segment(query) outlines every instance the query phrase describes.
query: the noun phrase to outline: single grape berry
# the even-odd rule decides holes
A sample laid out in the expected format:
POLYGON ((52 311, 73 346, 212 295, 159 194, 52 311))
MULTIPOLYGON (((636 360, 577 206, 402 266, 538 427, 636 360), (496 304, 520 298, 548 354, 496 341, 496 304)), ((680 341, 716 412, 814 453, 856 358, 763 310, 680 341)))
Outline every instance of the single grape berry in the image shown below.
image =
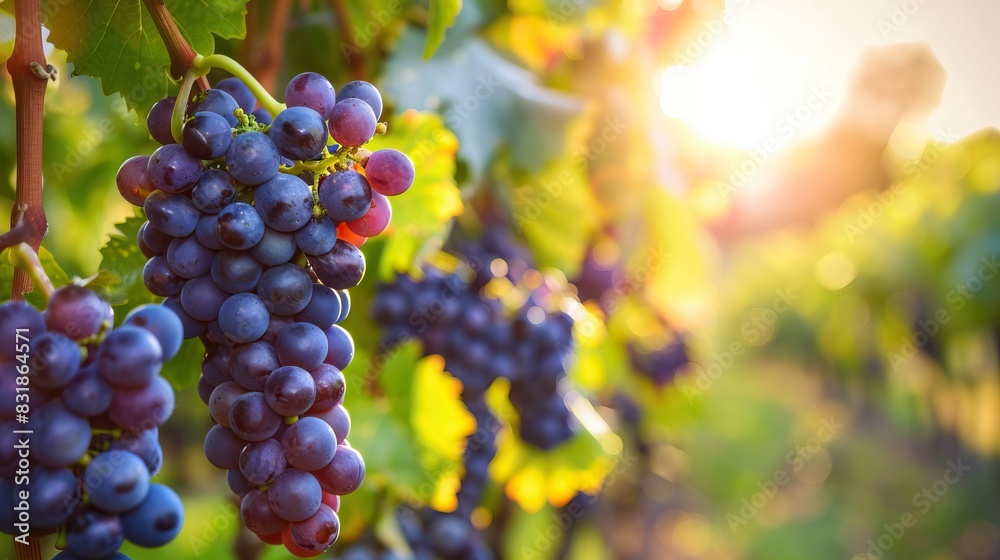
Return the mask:
POLYGON ((172 144, 159 147, 148 160, 147 171, 150 181, 158 190, 168 193, 180 193, 190 188, 200 178, 202 171, 202 162, 187 152, 183 146, 176 144, 172 144))
POLYGON ((334 107, 329 120, 330 134, 339 145, 351 147, 360 147, 371 139, 376 130, 377 118, 371 107, 363 101, 351 97, 337 103, 334 107))
POLYGON ((269 135, 274 142, 280 154, 294 160, 309 160, 318 157, 326 146, 326 142, 329 135, 326 121, 319 113, 308 107, 290 107, 277 115, 270 126, 269 135))
POLYGON ((390 203, 387 197, 380 193, 373 190, 372 195, 371 206, 364 216, 356 220, 347 222, 347 226, 352 232, 365 237, 373 237, 378 235, 384 231, 388 226, 391 220, 392 211, 390 203))
POLYGON ((410 158, 401 152, 391 149, 380 149, 371 153, 365 166, 365 174, 373 190, 387 196, 395 196, 401 194, 410 188, 415 176, 414 166, 410 158))
POLYGON ((204 160, 212 160, 225 155, 232 141, 232 131, 229 124, 224 117, 214 113, 202 111, 196 114, 184 123, 182 130, 182 144, 186 152, 195 157, 204 160))
POLYGON ((381 95, 375 86, 368 82, 359 80, 346 83, 338 93, 337 98, 338 102, 346 99, 355 98, 365 102, 372 110, 377 120, 381 117, 383 106, 381 95))
POLYGON ((256 98, 250 90, 239 78, 234 77, 230 77, 222 80, 215 84, 214 89, 222 90, 229 94, 236 101, 238 105, 245 113, 249 113, 254 110, 257 102, 256 98))
POLYGON ((234 113, 239 107, 235 99, 228 93, 220 89, 210 89, 196 95, 188 106, 187 111, 187 115, 194 115, 200 112, 210 112, 215 113, 223 117, 228 122, 231 127, 237 127, 238 120, 234 113))
POLYGON ((319 202, 331 219, 337 222, 348 222, 362 218, 369 209, 371 205, 372 194, 370 185, 363 175, 353 170, 335 171, 322 180, 319 186, 319 202))
POLYGON ((119 169, 115 179, 119 192, 126 201, 135 206, 141 207, 147 197, 155 188, 147 172, 149 156, 133 156, 124 162, 119 169))
POLYGON ((156 102, 151 109, 147 116, 147 127, 153 139, 162 145, 174 144, 177 141, 172 137, 171 120, 176 98, 174 97, 167 97, 156 102))
POLYGON ((239 135, 235 137, 226 153, 226 162, 229 173, 235 179, 241 183, 252 186, 260 185, 269 180, 277 174, 280 161, 280 156, 276 147, 269 137, 261 132, 251 131, 239 135))
POLYGON ((307 107, 315 111, 325 120, 329 119, 334 106, 337 100, 337 96, 333 85, 322 75, 312 72, 306 72, 293 77, 286 86, 285 101, 288 107, 307 107))

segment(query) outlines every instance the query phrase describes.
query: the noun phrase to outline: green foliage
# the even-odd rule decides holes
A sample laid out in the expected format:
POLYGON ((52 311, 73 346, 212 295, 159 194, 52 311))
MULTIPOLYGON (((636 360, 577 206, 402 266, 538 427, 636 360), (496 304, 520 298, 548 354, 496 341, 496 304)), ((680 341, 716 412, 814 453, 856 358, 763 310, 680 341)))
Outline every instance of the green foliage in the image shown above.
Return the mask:
POLYGON ((14 44, 15 34, 15 21, 12 16, 4 12, 0 12, 0 64, 5 63, 12 53, 14 44))
POLYGON ((352 443, 363 455, 372 480, 380 481, 394 494, 407 499, 425 503, 443 499, 438 494, 448 490, 439 488, 443 480, 454 478, 460 466, 465 437, 475 430, 475 422, 460 400, 461 384, 443 371, 443 360, 437 356, 421 358, 421 351, 417 343, 408 343, 394 350, 387 356, 377 379, 384 394, 369 398, 357 383, 349 394, 347 404, 353 419, 352 443))
POLYGON ((147 303, 158 302, 162 299, 150 293, 143 282, 142 272, 147 259, 138 248, 137 239, 139 229, 146 219, 141 216, 132 216, 116 226, 117 231, 110 235, 106 245, 101 250, 101 270, 92 285, 98 288, 104 298, 116 308, 116 314, 122 316, 135 307, 147 303))
POLYGON ((444 40, 446 30, 453 25, 462 8, 463 3, 462 0, 430 0, 429 21, 426 41, 423 53, 424 58, 427 59, 431 57, 444 40))
MULTIPOLYGON (((43 24, 51 31, 48 39, 52 44, 68 53, 76 75, 88 75, 100 79, 105 94, 120 93, 130 107, 143 116, 155 102, 166 95, 171 85, 169 74, 169 55, 150 16, 140 0, 125 0, 113 3, 82 0, 47 0, 42 3, 43 24)), ((209 2, 194 0, 171 0, 166 3, 181 33, 197 53, 204 55, 213 54, 215 46, 213 34, 226 38, 242 38, 245 34, 245 0, 225 0, 209 2)))

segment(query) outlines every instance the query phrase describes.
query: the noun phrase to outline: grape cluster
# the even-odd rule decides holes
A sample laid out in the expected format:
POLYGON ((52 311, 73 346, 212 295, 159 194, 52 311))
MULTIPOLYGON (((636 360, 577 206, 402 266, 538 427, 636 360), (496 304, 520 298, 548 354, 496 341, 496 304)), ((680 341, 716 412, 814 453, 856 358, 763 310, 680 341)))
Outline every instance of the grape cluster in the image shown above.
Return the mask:
POLYGON ((428 268, 419 282, 406 275, 399 275, 393 283, 379 286, 372 309, 373 317, 382 327, 384 346, 389 348, 407 339, 417 339, 422 342, 425 354, 444 356, 448 371, 463 383, 463 398, 467 404, 480 397, 496 378, 506 378, 511 382, 510 399, 521 417, 520 432, 523 440, 542 449, 550 449, 569 439, 573 433, 571 416, 565 402, 561 381, 566 375, 565 365, 572 347, 572 317, 560 311, 547 312, 532 299, 508 317, 499 301, 482 295, 482 291, 462 281, 459 276, 428 268))
POLYGON ((273 116, 256 107, 254 95, 241 81, 230 78, 194 97, 188 106, 178 145, 169 127, 175 99, 158 101, 146 119, 151 135, 162 144, 150 157, 136 156, 123 163, 118 175, 118 189, 128 201, 143 207, 147 221, 140 229, 138 244, 148 259, 143 275, 146 286, 182 318, 186 337, 200 336, 206 348, 198 390, 215 424, 205 438, 205 454, 211 464, 227 471, 230 488, 241 497, 241 517, 246 526, 268 544, 282 544, 296 556, 316 556, 328 548, 339 536, 339 496, 355 491, 365 477, 364 461, 347 441, 351 419, 342 404, 346 387, 343 371, 355 354, 352 337, 339 325, 349 314, 350 300, 347 289, 358 285, 365 272, 365 259, 357 246, 386 229, 392 213, 387 197, 402 194, 412 185, 415 169, 407 156, 389 148, 370 152, 360 148, 385 126, 378 122, 383 103, 377 88, 366 82, 350 82, 337 93, 326 77, 306 72, 290 80, 285 93, 287 108, 273 116))
POLYGON ((628 345, 628 353, 630 364, 634 370, 652 381, 658 386, 662 386, 673 380, 682 367, 689 362, 685 345, 682 341, 675 341, 660 348, 649 350, 640 347, 634 343, 628 345))
POLYGON ((171 415, 175 402, 172 387, 159 375, 162 365, 180 350, 183 332, 181 321, 170 309, 159 305, 145 305, 132 310, 119 328, 112 330, 113 312, 109 304, 87 288, 70 284, 53 292, 44 315, 22 301, 0 305, 0 335, 8 342, 0 348, 0 530, 8 534, 23 533, 28 526, 34 535, 63 531, 66 550, 56 557, 61 560, 127 558, 118 550, 126 539, 142 547, 160 547, 171 541, 181 530, 184 512, 179 498, 170 488, 149 481, 161 468, 163 458, 157 430, 171 415), (29 435, 15 434, 15 430, 29 430, 29 435))

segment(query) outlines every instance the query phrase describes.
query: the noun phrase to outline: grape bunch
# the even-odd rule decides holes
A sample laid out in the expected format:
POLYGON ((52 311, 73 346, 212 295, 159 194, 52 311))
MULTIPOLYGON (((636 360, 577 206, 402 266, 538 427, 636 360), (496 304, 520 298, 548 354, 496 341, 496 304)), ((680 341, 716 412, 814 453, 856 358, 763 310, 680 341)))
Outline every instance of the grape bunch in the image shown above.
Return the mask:
POLYGON ((392 283, 379 286, 372 308, 373 319, 382 326, 383 346, 386 350, 408 339, 421 340, 425 355, 443 355, 447 370, 464 384, 462 396, 467 404, 480 397, 496 378, 506 378, 511 382, 510 399, 521 417, 520 432, 523 440, 542 449, 551 449, 573 436, 573 427, 561 382, 566 374, 566 366, 572 346, 573 319, 563 311, 547 312, 532 298, 509 317, 498 300, 485 297, 471 285, 462 281, 459 276, 428 268, 419 282, 402 273, 392 283))
POLYGON ((118 550, 126 540, 143 547, 161 547, 175 538, 184 522, 180 497, 166 486, 149 482, 161 469, 163 458, 157 430, 171 415, 175 402, 172 387, 159 375, 162 365, 178 352, 184 331, 179 318, 166 307, 151 304, 135 308, 118 328, 112 330, 113 312, 109 304, 87 288, 71 284, 53 292, 44 315, 22 301, 0 304, 0 335, 8 342, 0 348, 0 483, 0 531, 18 535, 30 528, 32 536, 62 531, 66 550, 55 557, 61 560, 127 559, 118 550), (29 431, 28 435, 16 434, 15 430, 29 431))
POLYGON ((118 171, 118 188, 126 200, 143 208, 147 220, 140 229, 138 244, 148 259, 142 275, 146 286, 183 320, 185 338, 199 336, 206 348, 198 389, 215 424, 205 438, 205 455, 213 466, 227 470, 228 485, 241 499, 241 517, 246 526, 268 544, 281 544, 298 557, 316 556, 331 546, 338 536, 340 496, 354 491, 364 479, 365 462, 349 444, 350 418, 342 403, 347 384, 342 370, 353 360, 354 348, 350 334, 338 324, 350 313, 349 289, 361 283, 366 261, 358 246, 388 228, 392 210, 387 197, 402 194, 413 184, 414 166, 407 156, 391 148, 369 152, 361 147, 384 129, 380 92, 368 82, 350 82, 338 92, 321 74, 303 73, 290 80, 285 93, 287 107, 274 116, 259 107, 250 89, 232 77, 195 96, 186 107, 180 138, 174 139, 169 125, 176 99, 159 100, 146 119, 151 136, 162 144, 152 155, 129 158, 118 171))
POLYGON ((683 341, 679 340, 654 349, 645 349, 635 343, 631 343, 627 346, 629 361, 632 369, 647 378, 658 386, 662 386, 673 380, 681 369, 689 362, 686 347, 683 341))

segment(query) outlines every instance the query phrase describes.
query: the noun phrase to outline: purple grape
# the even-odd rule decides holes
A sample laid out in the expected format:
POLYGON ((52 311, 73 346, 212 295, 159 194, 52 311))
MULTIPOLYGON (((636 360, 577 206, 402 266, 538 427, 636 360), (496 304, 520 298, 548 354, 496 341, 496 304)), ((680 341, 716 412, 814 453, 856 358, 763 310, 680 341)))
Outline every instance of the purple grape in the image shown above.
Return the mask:
POLYGON ((266 227, 264 234, 259 243, 250 250, 252 255, 262 264, 266 266, 273 266, 283 264, 289 262, 293 257, 297 249, 295 238, 292 233, 280 232, 266 227))
POLYGON ((287 468, 270 486, 268 492, 268 502, 276 515, 284 520, 293 522, 302 521, 312 516, 320 508, 322 497, 321 485, 312 474, 293 468, 287 468))
POLYGON ((286 457, 281 443, 274 439, 268 439, 263 441, 248 444, 241 454, 239 459, 240 471, 249 483, 254 486, 260 486, 272 483, 286 468, 286 457))
POLYGON ((196 95, 188 106, 187 111, 187 115, 195 115, 199 112, 209 112, 217 114, 223 117, 231 127, 235 127, 239 124, 234 112, 240 107, 235 99, 227 92, 220 89, 210 89, 196 95))
POLYGON ((338 404, 325 411, 317 412, 310 412, 309 416, 321 419, 331 427, 337 435, 337 443, 342 445, 349 436, 351 425, 351 421, 350 416, 345 407, 338 403, 338 404))
POLYGON ((321 155, 329 135, 326 120, 316 111, 308 107, 296 107, 292 106, 280 113, 274 118, 269 130, 269 134, 280 154, 292 160, 311 160, 321 155))
POLYGON ((223 250, 216 255, 211 266, 211 275, 216 285, 224 291, 232 294, 253 291, 257 286, 262 274, 262 266, 248 251, 223 250))
POLYGON ((144 264, 143 273, 143 281, 148 290, 155 295, 166 297, 174 296, 179 294, 184 284, 185 280, 175 274, 169 265, 165 256, 155 256, 144 264))
POLYGON ((225 428, 230 428, 229 419, 229 412, 235 400, 244 395, 247 391, 233 381, 227 381, 215 387, 209 399, 209 413, 213 420, 219 425, 225 428))
POLYGON ((45 317, 45 322, 48 330, 63 334, 76 341, 88 338, 100 332, 102 328, 110 328, 113 324, 113 312, 111 306, 94 292, 84 287, 71 284, 55 290, 50 299, 45 317))
POLYGON ((342 101, 337 102, 329 118, 330 135, 340 145, 350 147, 360 147, 372 138, 376 130, 377 118, 371 107, 366 103, 358 99, 349 98, 342 101))
POLYGON ((312 72, 307 72, 296 75, 287 83, 285 94, 285 101, 288 107, 307 107, 317 112, 325 120, 329 118, 337 99, 336 91, 331 83, 322 75, 312 72))
POLYGON ((118 513, 133 509, 144 499, 149 487, 149 471, 141 459, 131 452, 117 449, 107 451, 98 455, 86 467, 83 477, 83 481, 92 504, 104 511, 118 513))
POLYGON ((226 470, 239 469, 239 457, 247 442, 242 439, 231 430, 215 424, 208 432, 204 442, 204 452, 207 459, 214 467, 226 470))
POLYGON ((154 140, 163 145, 174 144, 176 142, 172 135, 171 126, 172 114, 176 99, 175 97, 167 97, 156 102, 151 109, 147 116, 146 123, 151 136, 154 140))
POLYGON ((210 271, 215 252, 203 246, 194 234, 181 238, 175 238, 169 245, 166 256, 168 264, 177 276, 188 279, 203 275, 210 271))
POLYGON ((225 118, 217 114, 209 112, 198 112, 184 124, 182 130, 182 143, 185 151, 192 156, 204 160, 211 160, 219 158, 225 155, 232 141, 232 130, 225 118))
POLYGON ((238 78, 234 77, 230 77, 222 80, 215 84, 214 89, 225 91, 235 100, 240 108, 246 113, 253 111, 257 101, 254 95, 246 85, 238 78))
POLYGON ((217 169, 207 169, 191 191, 191 199, 194 206, 203 212, 209 214, 216 214, 232 202, 235 196, 236 190, 227 172, 217 169))
POLYGON ((269 180, 277 174, 280 162, 280 157, 277 149, 269 137, 261 132, 251 131, 239 135, 234 138, 226 154, 226 161, 229 172, 232 177, 241 183, 252 186, 260 185, 269 180))
POLYGON ((149 384, 160 371, 163 361, 162 349, 154 335, 145 329, 130 325, 124 325, 110 332, 100 344, 97 355, 97 366, 101 376, 115 388, 140 388, 149 384))
POLYGON ((183 525, 183 506, 181 500, 173 490, 161 484, 151 484, 146 497, 135 509, 122 514, 121 519, 125 537, 131 542, 138 546, 150 548, 163 546, 173 540, 179 533, 183 525))
POLYGON ((364 275, 366 266, 364 255, 356 246, 345 241, 338 239, 331 250, 325 254, 317 256, 309 256, 308 261, 319 280, 328 287, 338 290, 352 288, 360 283, 364 275))
POLYGON ((93 506, 84 506, 74 513, 66 522, 65 541, 67 551, 81 558, 108 558, 120 548, 124 541, 124 534, 119 516, 114 513, 109 513, 93 506))
POLYGON ((309 302, 305 308, 295 316, 296 321, 312 323, 324 331, 335 323, 342 313, 342 302, 338 292, 322 284, 314 283, 311 297, 309 302))
POLYGON ((300 322, 291 325, 282 330, 278 337, 275 347, 279 360, 284 366, 297 366, 306 370, 313 370, 322 364, 327 355, 329 347, 325 334, 322 329, 310 323, 300 322))
POLYGON ((333 429, 321 419, 313 417, 303 417, 288 427, 281 438, 281 447, 284 451, 284 457, 292 467, 306 471, 314 471, 327 465, 334 457, 337 446, 337 437, 333 429))
POLYGON ((217 229, 217 234, 221 242, 231 249, 244 250, 249 249, 258 243, 263 236, 265 225, 255 208, 249 204, 238 202, 229 205, 218 214, 217 229))
POLYGON ((292 542, 300 549, 311 552, 321 552, 326 550, 338 539, 340 528, 340 521, 335 511, 325 504, 321 504, 317 512, 304 521, 292 523, 289 529, 289 536, 292 542))
POLYGON ((219 313, 219 324, 223 333, 232 340, 242 343, 251 342, 261 337, 267 329, 269 318, 269 312, 267 306, 257 295, 249 293, 240 293, 230 296, 223 304, 219 313))
POLYGON ((254 116, 257 123, 263 125, 269 125, 273 122, 272 115, 266 110, 262 108, 259 108, 250 113, 254 116))
POLYGON ((147 386, 135 389, 118 388, 114 390, 114 395, 107 413, 110 420, 122 429, 135 432, 152 428, 163 424, 169 417, 173 411, 175 403, 174 393, 168 382, 160 376, 156 376, 147 386))
POLYGON ((123 325, 134 325, 142 328, 152 333, 159 343, 162 351, 164 361, 170 360, 178 352, 183 341, 183 325, 175 313, 159 305, 151 304, 146 304, 137 307, 128 313, 123 321, 123 325))
POLYGON ((381 117, 383 106, 382 98, 377 88, 369 82, 359 80, 350 82, 344 85, 338 93, 337 98, 338 102, 346 99, 355 98, 365 102, 372 110, 375 115, 376 119, 381 117))
POLYGON ((270 491, 264 491, 257 489, 253 489, 243 498, 240 509, 241 517, 245 526, 254 533, 262 535, 277 533, 284 528, 287 522, 276 514, 270 505, 270 491))
POLYGON ((275 370, 268 376, 263 393, 267 403, 274 412, 282 416, 291 417, 306 413, 313 405, 316 394, 316 384, 309 372, 296 366, 284 366, 275 370))
POLYGON ((365 474, 365 464, 360 454, 352 448, 342 445, 338 445, 335 455, 329 464, 313 473, 318 481, 323 491, 342 496, 351 493, 359 487, 363 481, 365 474))
POLYGON ((171 310, 180 320, 183 326, 184 338, 193 338, 199 336, 205 331, 206 327, 205 323, 196 320, 187 315, 182 306, 179 297, 168 297, 161 305, 171 310))
POLYGON ((31 383, 43 389, 57 389, 64 386, 72 380, 79 370, 81 358, 81 352, 75 341, 59 333, 48 332, 31 339, 28 363, 31 383))
POLYGON ((295 241, 304 254, 313 256, 325 254, 332 249, 337 239, 337 230, 336 226, 329 216, 324 214, 318 217, 311 218, 302 228, 295 232, 295 241))
POLYGON ((256 341, 236 348, 232 357, 232 376, 234 381, 246 389, 254 391, 263 391, 267 378, 271 372, 281 367, 275 349, 269 344, 262 341, 256 341))
POLYGON ((283 418, 271 408, 266 401, 263 392, 248 392, 234 401, 230 410, 229 420, 231 428, 236 435, 249 442, 262 441, 271 437, 277 433, 283 418))
POLYGON ((210 214, 202 217, 198 223, 195 232, 195 237, 202 246, 212 251, 220 251, 226 249, 226 246, 218 239, 218 216, 210 214))
POLYGON ((232 492, 242 498, 255 488, 250 484, 240 471, 236 469, 231 469, 227 471, 227 482, 232 492))
POLYGON ((353 170, 336 171, 329 175, 320 183, 318 192, 320 204, 332 220, 336 222, 349 222, 363 217, 370 208, 372 195, 370 185, 363 175, 353 170))
POLYGON ((203 171, 201 161, 187 152, 180 144, 168 144, 161 147, 154 151, 148 162, 147 171, 150 181, 158 190, 172 194, 180 193, 189 189, 200 177, 203 171))
POLYGON ((155 188, 148 174, 148 163, 150 158, 146 156, 133 156, 124 162, 119 169, 116 176, 116 184, 119 192, 126 201, 135 206, 142 207, 145 199, 155 188))
POLYGON ((263 273, 257 288, 257 294, 267 307, 270 312, 276 315, 291 316, 303 310, 311 299, 312 281, 308 273, 296 264, 289 263, 271 268, 263 273))
POLYGON ((77 462, 85 454, 90 442, 90 426, 87 420, 69 411, 63 403, 57 400, 46 403, 40 407, 35 403, 27 428, 33 430, 31 453, 33 458, 45 465, 53 467, 65 467, 77 462))
POLYGON ((207 350, 201 364, 201 373, 205 379, 213 388, 229 381, 233 380, 230 373, 233 358, 232 353, 229 349, 223 346, 219 346, 214 348, 207 350))
POLYGON ((156 191, 149 195, 144 204, 144 210, 150 224, 159 231, 174 237, 184 237, 194 232, 201 214, 188 198, 184 196, 156 191))
POLYGON ((341 370, 345 369, 353 359, 354 355, 354 343, 350 334, 344 329, 337 324, 324 331, 328 340, 329 349, 327 358, 323 361, 341 370))
POLYGON ((158 440, 159 431, 156 427, 133 434, 127 432, 123 434, 121 439, 114 441, 110 444, 110 450, 123 450, 133 454, 142 460, 151 476, 157 475, 162 465, 162 449, 158 440))
POLYGON ((406 192, 412 184, 415 176, 414 166, 410 158, 401 152, 393 149, 381 149, 372 152, 365 167, 365 174, 372 189, 386 196, 395 196, 406 192))
POLYGON ((316 397, 310 413, 326 411, 343 402, 346 389, 346 379, 340 370, 329 364, 324 363, 310 372, 316 385, 316 397))
POLYGON ((139 237, 141 238, 141 242, 151 249, 156 255, 165 255, 170 243, 173 239, 173 237, 157 229, 147 221, 140 227, 139 237))
POLYGON ((100 375, 93 365, 80 371, 63 390, 62 397, 66 406, 71 412, 84 417, 92 417, 105 413, 110 405, 112 398, 112 388, 100 375))
POLYGON ((314 203, 312 193, 308 185, 296 176, 280 173, 257 188, 254 194, 254 205, 266 225, 275 230, 283 232, 294 232, 307 223, 312 216, 314 203))

